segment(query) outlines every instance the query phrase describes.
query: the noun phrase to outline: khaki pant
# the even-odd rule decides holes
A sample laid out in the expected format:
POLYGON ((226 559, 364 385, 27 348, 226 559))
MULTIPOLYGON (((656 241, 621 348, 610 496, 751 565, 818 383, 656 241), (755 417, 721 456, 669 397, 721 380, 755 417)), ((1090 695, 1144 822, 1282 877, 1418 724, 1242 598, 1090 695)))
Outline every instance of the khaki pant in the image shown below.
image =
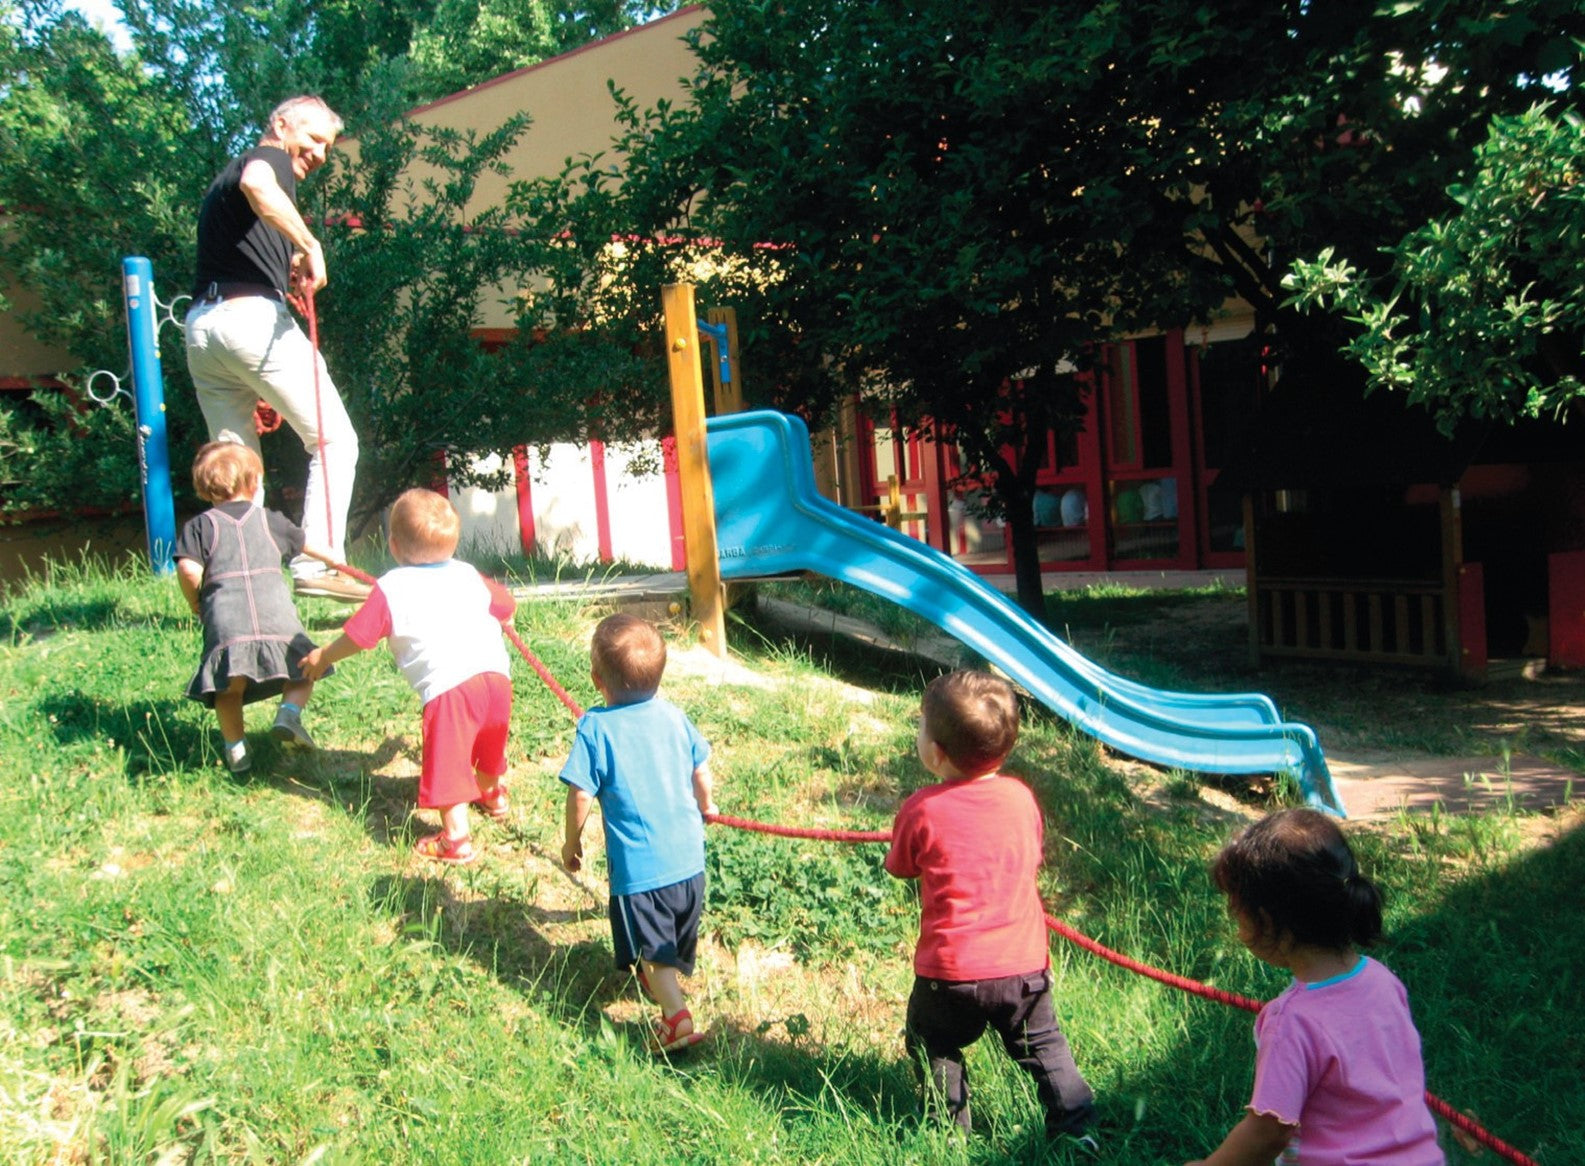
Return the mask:
MULTIPOLYGON (((309 456, 302 525, 308 545, 330 552, 338 562, 345 562, 346 525, 359 450, 357 436, 323 359, 284 304, 264 296, 245 296, 227 300, 195 301, 185 319, 187 362, 212 441, 229 432, 257 451, 261 449, 252 418, 258 398, 268 402, 301 439, 309 456), (319 372, 317 402, 314 377, 315 361, 319 372), (323 414, 324 432, 319 431, 319 414, 323 414)), ((290 564, 295 577, 308 577, 324 571, 320 562, 300 556, 290 564)))

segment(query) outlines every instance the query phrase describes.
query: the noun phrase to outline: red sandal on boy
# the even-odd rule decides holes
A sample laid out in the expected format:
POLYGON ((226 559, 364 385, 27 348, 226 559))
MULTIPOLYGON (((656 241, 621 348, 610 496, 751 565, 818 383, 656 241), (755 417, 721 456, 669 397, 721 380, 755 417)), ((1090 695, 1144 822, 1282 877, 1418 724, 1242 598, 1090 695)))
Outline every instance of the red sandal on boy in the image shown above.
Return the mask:
POLYGON ((478 858, 478 853, 471 842, 471 835, 455 839, 450 838, 442 832, 422 838, 415 845, 415 851, 419 856, 433 860, 456 865, 469 865, 478 858))
POLYGON ((504 820, 510 816, 510 805, 504 787, 498 784, 490 789, 485 795, 471 804, 476 807, 485 815, 493 820, 504 820))
POLYGON ((668 1018, 664 1016, 657 1022, 650 1038, 649 1047, 652 1053, 671 1053, 685 1050, 707 1039, 707 1033, 694 1028, 690 1011, 684 1008, 668 1018), (679 1032, 685 1025, 687 1031, 679 1032))

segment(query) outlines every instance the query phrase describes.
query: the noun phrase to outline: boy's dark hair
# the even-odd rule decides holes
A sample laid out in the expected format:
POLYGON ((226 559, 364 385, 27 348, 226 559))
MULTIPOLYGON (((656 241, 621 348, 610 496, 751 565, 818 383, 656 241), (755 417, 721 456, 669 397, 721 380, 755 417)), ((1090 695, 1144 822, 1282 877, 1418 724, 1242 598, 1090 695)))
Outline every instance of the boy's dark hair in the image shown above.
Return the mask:
POLYGON ((629 614, 616 614, 604 618, 596 628, 591 643, 591 666, 615 702, 630 702, 648 698, 657 691, 666 665, 667 653, 665 642, 658 630, 647 621, 629 614))
POLYGON ((971 777, 995 771, 1012 751, 1019 733, 1019 710, 1016 694, 1008 682, 987 672, 965 669, 939 676, 928 684, 922 700, 922 714, 926 735, 936 743, 956 769, 971 777))
POLYGON ((1297 808, 1276 812, 1242 830, 1214 859, 1211 874, 1217 886, 1248 919, 1263 939, 1289 937, 1299 943, 1336 951, 1352 946, 1369 947, 1382 937, 1382 897, 1377 887, 1360 873, 1355 857, 1337 822, 1317 810, 1297 808))

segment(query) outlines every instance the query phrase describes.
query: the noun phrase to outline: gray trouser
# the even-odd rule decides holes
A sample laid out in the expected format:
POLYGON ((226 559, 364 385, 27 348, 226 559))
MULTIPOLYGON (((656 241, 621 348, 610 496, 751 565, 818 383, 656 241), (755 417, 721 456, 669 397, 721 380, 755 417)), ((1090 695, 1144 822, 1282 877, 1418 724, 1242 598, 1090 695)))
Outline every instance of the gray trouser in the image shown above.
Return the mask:
POLYGON ((1080 1133, 1092 1119, 1094 1094, 1078 1070, 1052 1008, 1049 972, 1044 971, 980 981, 954 982, 917 977, 908 1002, 906 1036, 908 1050, 917 1065, 927 1065, 930 1079, 927 1085, 931 1105, 944 1105, 949 1115, 966 1131, 971 1128, 968 1075, 962 1052, 990 1027, 996 1031, 1010 1057, 1032 1077, 1043 1110, 1047 1136, 1080 1133))

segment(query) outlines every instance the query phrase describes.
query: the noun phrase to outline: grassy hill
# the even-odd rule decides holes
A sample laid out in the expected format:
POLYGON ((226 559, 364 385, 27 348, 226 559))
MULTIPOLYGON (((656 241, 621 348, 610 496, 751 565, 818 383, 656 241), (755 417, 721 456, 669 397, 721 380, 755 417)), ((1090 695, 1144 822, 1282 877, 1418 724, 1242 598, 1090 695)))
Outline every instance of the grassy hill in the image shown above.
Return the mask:
MULTIPOLYGON (((585 833, 593 861, 576 877, 555 865, 563 793, 557 778, 573 719, 526 665, 515 668, 510 821, 475 825, 486 856, 470 869, 441 868, 410 856, 434 815, 415 811, 418 704, 382 649, 350 660, 318 688, 304 718, 321 751, 284 753, 266 736, 273 705, 249 709, 256 770, 241 781, 221 767, 212 715, 182 695, 200 640, 172 581, 91 566, 55 569, 2 600, 0 624, 0 1161, 13 1163, 1066 1162, 1070 1151, 1045 1149, 1032 1090, 988 1042, 974 1050, 976 1134, 964 1143, 923 1122, 900 1037, 917 907, 912 889, 883 874, 881 846, 795 841, 712 826, 704 952, 689 994, 714 1041, 671 1063, 643 1051, 645 1006, 611 967, 598 829, 585 833)), ((1578 971, 1585 946, 1585 835, 1576 810, 1539 824, 1515 814, 1407 819, 1351 836, 1389 897, 1388 942, 1378 953, 1407 983, 1424 1042, 1430 1088, 1548 1166, 1585 1161, 1585 1017, 1578 971)), ((1048 815, 1045 901, 1071 924, 1131 956, 1254 997, 1275 995, 1283 979, 1242 950, 1204 871, 1211 853, 1262 802, 1202 798, 1196 781, 1118 763, 1036 709, 1009 767, 1032 784, 1048 815)), ((665 690, 713 741, 721 811, 766 822, 886 830, 900 797, 927 779, 911 752, 921 674, 890 662, 827 658, 738 624, 730 667, 713 665, 676 628, 665 690)), ((1104 1162, 1177 1164, 1213 1149, 1246 1100, 1253 1062, 1249 1015, 1171 991, 1054 940, 1057 1010, 1100 1100, 1104 1162)), ((517 629, 580 703, 594 702, 584 647, 599 607, 525 604, 517 629)), ((301 605, 310 634, 325 641, 348 611, 311 599, 301 605)))

